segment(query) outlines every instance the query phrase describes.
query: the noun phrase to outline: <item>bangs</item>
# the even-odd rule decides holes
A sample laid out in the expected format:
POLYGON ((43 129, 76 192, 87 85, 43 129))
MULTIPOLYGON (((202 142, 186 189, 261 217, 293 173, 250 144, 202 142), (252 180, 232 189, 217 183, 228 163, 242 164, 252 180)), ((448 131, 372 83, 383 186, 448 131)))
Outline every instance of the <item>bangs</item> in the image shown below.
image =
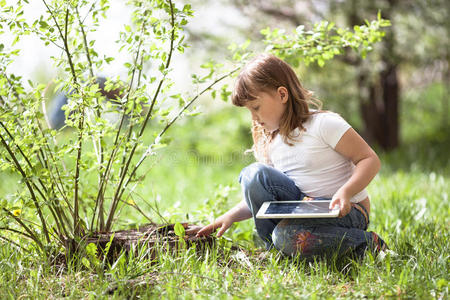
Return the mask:
POLYGON ((250 78, 245 72, 239 75, 235 84, 232 95, 232 101, 233 105, 241 107, 245 106, 246 103, 257 99, 257 90, 253 83, 252 85, 250 78))

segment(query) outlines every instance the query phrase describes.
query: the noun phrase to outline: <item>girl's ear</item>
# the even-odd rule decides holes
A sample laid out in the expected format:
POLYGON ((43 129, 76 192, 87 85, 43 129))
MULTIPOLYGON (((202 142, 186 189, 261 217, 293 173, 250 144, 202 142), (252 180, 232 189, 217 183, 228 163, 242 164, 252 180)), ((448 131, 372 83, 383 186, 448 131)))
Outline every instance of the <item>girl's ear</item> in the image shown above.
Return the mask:
POLYGON ((287 103, 288 99, 288 90, 283 86, 282 86, 277 89, 278 96, 279 94, 281 101, 282 104, 287 103))

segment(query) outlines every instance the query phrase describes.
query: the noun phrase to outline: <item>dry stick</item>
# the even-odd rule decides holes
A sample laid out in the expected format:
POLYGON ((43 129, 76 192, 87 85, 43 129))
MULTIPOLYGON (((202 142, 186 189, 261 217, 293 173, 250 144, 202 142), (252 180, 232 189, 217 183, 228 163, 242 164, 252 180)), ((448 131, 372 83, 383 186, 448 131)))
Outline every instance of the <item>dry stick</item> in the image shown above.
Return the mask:
MULTIPOLYGON (((123 194, 122 188, 122 184, 127 174, 128 168, 134 155, 134 153, 138 145, 137 140, 134 144, 126 164, 118 185, 115 192, 108 216, 106 227, 106 230, 110 230, 114 216, 115 211, 118 203, 119 195, 123 194)), ((174 48, 173 46, 175 37, 175 18, 173 8, 173 4, 171 0, 168 0, 170 5, 171 12, 171 27, 172 25, 171 36, 169 54, 165 66, 165 70, 167 70, 170 64, 172 55, 174 48)), ((154 105, 158 96, 163 83, 165 80, 166 76, 165 73, 160 81, 155 93, 150 107, 140 131, 137 138, 141 137, 146 127, 146 125, 151 116, 154 105)))
MULTIPOLYGON (((13 160, 16 167, 21 174, 30 193, 32 199, 37 211, 42 224, 42 226, 47 242, 51 242, 49 237, 45 219, 44 218, 35 194, 33 189, 30 183, 31 180, 27 177, 19 162, 1 133, 0 134, 0 138, 4 146, 13 160)), ((1 120, 0 123, 2 123, 1 120)))

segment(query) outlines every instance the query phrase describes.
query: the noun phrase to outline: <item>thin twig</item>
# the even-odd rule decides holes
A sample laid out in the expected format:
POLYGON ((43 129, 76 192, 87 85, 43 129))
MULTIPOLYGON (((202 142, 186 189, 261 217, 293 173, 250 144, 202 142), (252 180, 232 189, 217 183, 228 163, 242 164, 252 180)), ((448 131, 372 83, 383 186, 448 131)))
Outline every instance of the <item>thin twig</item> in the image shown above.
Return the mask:
MULTIPOLYGON (((239 66, 228 73, 217 79, 207 87, 199 93, 187 103, 183 107, 171 120, 161 131, 155 139, 153 143, 149 146, 133 169, 125 184, 124 185, 124 189, 128 184, 134 175, 139 167, 148 155, 152 152, 152 148, 158 143, 159 143, 162 137, 165 133, 171 126, 182 114, 186 109, 204 93, 210 89, 216 84, 222 80, 228 77, 240 69, 239 66)), ((122 190, 122 194, 119 195, 120 198, 124 192, 122 190)))
POLYGON ((13 245, 22 250, 27 251, 25 252, 30 253, 32 252, 28 249, 27 249, 19 244, 10 239, 0 235, 0 239, 1 239, 13 245))
MULTIPOLYGON (((32 164, 28 157, 28 156, 25 155, 20 146, 16 144, 16 147, 22 156, 25 160, 30 169, 32 170, 33 168, 32 164)), ((14 141, 14 137, 13 136, 9 131, 7 127, 0 121, 0 125, 5 131, 12 141, 14 141)), ((33 185, 38 192, 44 200, 46 199, 45 195, 43 193, 37 185, 33 182, 33 185)), ((38 181, 45 192, 47 192, 46 188, 44 184, 40 178, 39 177, 38 181)), ((45 167, 45 166, 41 161, 42 166, 45 167)))
POLYGON ((84 25, 82 21, 81 20, 78 9, 78 6, 75 6, 75 10, 77 15, 77 18, 79 22, 80 29, 82 34, 83 42, 85 50, 86 57, 88 61, 89 69, 89 70, 91 77, 94 77, 94 73, 92 61, 90 55, 89 49, 87 41, 87 36, 84 30, 84 25))
MULTIPOLYGON (((79 217, 78 213, 79 209, 78 196, 79 174, 80 175, 79 171, 81 154, 82 147, 82 143, 84 120, 84 110, 85 109, 81 108, 81 116, 78 127, 79 131, 78 142, 78 147, 76 165, 76 170, 74 178, 74 210, 73 214, 74 222, 74 232, 75 236, 79 236, 79 217)), ((48 5, 45 0, 42 0, 47 9, 51 16, 58 30, 60 37, 63 41, 64 45, 64 49, 67 57, 71 72, 75 90, 79 92, 78 84, 78 80, 75 69, 74 64, 72 60, 72 56, 69 50, 68 41, 68 26, 69 10, 70 9, 66 8, 65 22, 64 27, 64 34, 53 12, 48 5)))
POLYGON ((73 79, 76 89, 78 89, 77 86, 78 86, 77 81, 77 77, 71 55, 69 49, 67 37, 68 31, 68 21, 69 11, 68 7, 66 10, 65 23, 65 33, 63 34, 62 30, 53 13, 53 12, 47 4, 45 0, 42 0, 47 9, 51 16, 54 21, 55 25, 57 28, 60 36, 63 41, 64 45, 64 50, 67 56, 73 79))
MULTIPOLYGON (((65 201, 68 206, 69 210, 73 217, 73 213, 71 205, 67 197, 61 177, 61 175, 59 171, 57 166, 57 162, 47 142, 45 145, 46 149, 47 147, 46 151, 49 155, 53 163, 57 177, 55 178, 54 179, 50 164, 48 166, 49 174, 51 178, 52 181, 56 186, 59 192, 65 201)), ((42 136, 42 137, 46 138, 45 137, 42 127, 41 127, 38 122, 38 127, 42 136)), ((61 159, 60 163, 64 166, 64 162, 61 159)), ((46 159, 47 163, 50 161, 46 159)))
POLYGON ((6 227, 0 227, 0 230, 4 230, 9 231, 14 233, 19 234, 28 238, 32 239, 32 236, 24 232, 22 232, 18 230, 12 228, 6 227))
MULTIPOLYGON (((123 193, 124 188, 122 185, 127 174, 128 168, 130 165, 136 149, 138 145, 138 141, 137 141, 136 141, 130 153, 126 164, 118 185, 115 192, 108 216, 108 219, 106 225, 106 230, 110 230, 118 202, 118 200, 123 193)), ((171 31, 170 45, 169 54, 167 58, 165 66, 165 71, 169 68, 174 47, 173 47, 175 36, 175 16, 173 8, 173 4, 171 0, 168 1, 170 5, 171 23, 172 28, 171 31)), ((144 121, 138 135, 138 140, 143 135, 147 123, 150 118, 155 103, 158 96, 163 83, 166 77, 165 73, 159 83, 158 87, 154 95, 151 105, 144 121)))
MULTIPOLYGON (((123 108, 123 112, 121 118, 116 134, 112 149, 111 155, 108 161, 107 168, 105 172, 101 177, 101 180, 99 184, 99 188, 91 224, 91 229, 93 226, 93 224, 97 210, 97 205, 99 214, 100 230, 103 231, 104 229, 104 209, 103 211, 104 196, 103 191, 106 189, 102 188, 108 183, 109 176, 104 176, 107 172, 109 174, 108 170, 112 165, 112 161, 113 161, 118 150, 119 137, 123 126, 126 114, 126 110, 127 109, 123 108)), ((124 96, 126 96, 126 100, 125 104, 128 103, 131 91, 133 85, 136 68, 137 61, 139 56, 142 43, 143 43, 143 39, 141 39, 137 49, 134 62, 134 66, 129 86, 127 91, 124 96)), ((144 21, 141 27, 141 33, 143 33, 145 28, 146 22, 144 21)), ((121 174, 123 170, 121 167, 120 174, 121 174)))
POLYGON ((19 223, 20 226, 26 230, 32 240, 36 242, 36 243, 41 249, 46 254, 45 249, 42 243, 33 231, 24 223, 17 217, 8 210, 4 208, 3 209, 4 211, 18 223, 19 223))
MULTIPOLYGON (((12 158, 17 169, 22 176, 27 187, 29 191, 33 202, 36 208, 39 217, 41 221, 44 234, 47 240, 47 242, 51 242, 49 237, 45 219, 44 218, 36 196, 32 187, 29 183, 33 181, 29 178, 28 178, 21 166, 12 150, 6 141, 1 133, 0 134, 0 138, 3 144, 11 158, 12 158)), ((2 123, 1 120, 0 123, 2 123)))

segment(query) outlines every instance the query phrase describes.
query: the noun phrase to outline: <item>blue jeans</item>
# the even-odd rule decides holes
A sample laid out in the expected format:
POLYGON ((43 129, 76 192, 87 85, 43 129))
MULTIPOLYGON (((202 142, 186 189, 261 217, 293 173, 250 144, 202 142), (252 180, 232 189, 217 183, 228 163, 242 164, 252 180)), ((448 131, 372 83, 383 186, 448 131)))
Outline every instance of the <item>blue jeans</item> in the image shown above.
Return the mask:
POLYGON ((284 254, 292 256, 297 255, 306 259, 318 256, 334 256, 341 257, 348 254, 362 255, 367 248, 372 248, 373 240, 373 234, 366 231, 368 225, 364 215, 353 206, 350 213, 341 218, 268 219, 256 219, 256 214, 263 203, 267 201, 294 200, 301 200, 305 195, 288 176, 272 167, 259 163, 253 163, 242 170, 239 177, 245 200, 252 213, 258 235, 265 243, 267 249, 274 247, 284 254))

